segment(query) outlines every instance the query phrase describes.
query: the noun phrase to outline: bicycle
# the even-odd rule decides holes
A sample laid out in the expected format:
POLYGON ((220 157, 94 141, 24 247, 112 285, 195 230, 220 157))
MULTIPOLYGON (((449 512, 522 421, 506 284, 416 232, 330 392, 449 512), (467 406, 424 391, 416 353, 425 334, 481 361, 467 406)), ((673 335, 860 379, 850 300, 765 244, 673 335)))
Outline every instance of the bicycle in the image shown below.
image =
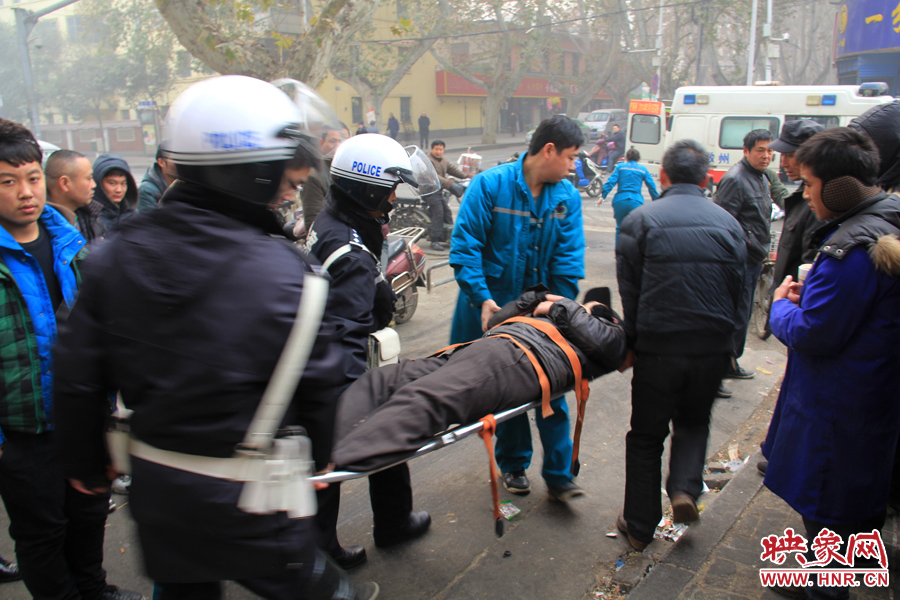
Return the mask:
POLYGON ((771 336, 771 330, 769 326, 769 315, 773 300, 774 284, 774 273, 778 246, 780 239, 780 232, 771 232, 769 252, 762 265, 762 269, 756 285, 752 315, 755 332, 760 339, 765 340, 771 336))

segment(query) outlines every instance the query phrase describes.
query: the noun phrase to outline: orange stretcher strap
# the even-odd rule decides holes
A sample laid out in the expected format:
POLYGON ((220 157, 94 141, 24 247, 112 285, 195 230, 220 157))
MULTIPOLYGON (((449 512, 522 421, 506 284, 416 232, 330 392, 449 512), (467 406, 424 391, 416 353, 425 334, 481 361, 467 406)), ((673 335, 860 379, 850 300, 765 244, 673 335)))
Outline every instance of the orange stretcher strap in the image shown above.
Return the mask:
MULTIPOLYGON (((574 350, 566 339, 562 335, 557 328, 547 322, 528 317, 519 316, 508 319, 503 323, 519 322, 531 325, 549 337, 567 356, 571 364, 575 380, 575 389, 577 404, 577 415, 573 441, 572 474, 577 475, 580 466, 579 461, 580 442, 587 401, 589 394, 589 383, 583 376, 580 362, 574 350)), ((549 407, 549 401, 543 412, 544 419, 548 416, 546 411, 549 407)))
POLYGON ((479 433, 483 440, 489 457, 490 475, 490 483, 492 492, 493 510, 495 521, 495 531, 498 537, 502 537, 504 528, 502 515, 500 508, 498 484, 498 471, 494 455, 492 440, 496 429, 496 420, 492 414, 479 420, 483 425, 482 429, 479 433))

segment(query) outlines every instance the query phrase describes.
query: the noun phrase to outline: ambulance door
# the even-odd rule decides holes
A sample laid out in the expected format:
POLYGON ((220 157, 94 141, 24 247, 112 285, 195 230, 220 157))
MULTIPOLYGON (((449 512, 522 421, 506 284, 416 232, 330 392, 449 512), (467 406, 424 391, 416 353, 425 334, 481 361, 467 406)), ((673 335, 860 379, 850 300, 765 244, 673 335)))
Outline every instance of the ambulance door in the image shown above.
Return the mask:
POLYGON ((629 105, 629 109, 627 129, 628 139, 626 146, 628 148, 634 147, 640 154, 642 163, 660 163, 664 154, 666 135, 666 122, 665 107, 662 102, 632 100, 629 105))

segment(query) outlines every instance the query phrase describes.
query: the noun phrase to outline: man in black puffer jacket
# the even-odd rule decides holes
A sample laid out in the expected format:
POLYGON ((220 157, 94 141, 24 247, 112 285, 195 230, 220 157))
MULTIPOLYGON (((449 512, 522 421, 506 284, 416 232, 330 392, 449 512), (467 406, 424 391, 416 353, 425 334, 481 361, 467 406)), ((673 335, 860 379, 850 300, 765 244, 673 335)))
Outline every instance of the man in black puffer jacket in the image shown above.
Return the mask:
MULTIPOLYGON (((542 390, 535 367, 523 348, 531 352, 549 381, 548 399, 559 397, 576 386, 576 380, 572 364, 563 349, 533 325, 526 322, 506 321, 491 329, 479 340, 430 357, 404 361, 370 371, 346 390, 342 397, 337 420, 334 460, 337 465, 355 470, 368 470, 382 467, 411 454, 453 423, 469 424, 487 415, 514 408, 541 398, 542 390)), ((523 311, 556 328, 575 353, 580 364, 583 378, 590 380, 615 370, 625 359, 625 333, 614 312, 602 305, 584 307, 569 299, 549 294, 544 296, 528 290, 515 302, 526 307, 523 311)))
POLYGON ((661 482, 661 456, 671 420, 673 434, 667 490, 673 505, 675 522, 689 522, 698 518, 695 500, 701 493, 710 411, 721 379, 728 364, 741 295, 746 257, 745 235, 739 223, 723 209, 708 201, 702 193, 708 178, 708 154, 696 141, 686 139, 673 145, 664 155, 660 177, 664 191, 658 200, 635 209, 621 224, 617 247, 617 275, 629 350, 628 366, 633 362, 631 431, 626 436, 626 481, 624 513, 618 524, 636 550, 642 551, 651 540, 662 513, 659 491, 661 482))

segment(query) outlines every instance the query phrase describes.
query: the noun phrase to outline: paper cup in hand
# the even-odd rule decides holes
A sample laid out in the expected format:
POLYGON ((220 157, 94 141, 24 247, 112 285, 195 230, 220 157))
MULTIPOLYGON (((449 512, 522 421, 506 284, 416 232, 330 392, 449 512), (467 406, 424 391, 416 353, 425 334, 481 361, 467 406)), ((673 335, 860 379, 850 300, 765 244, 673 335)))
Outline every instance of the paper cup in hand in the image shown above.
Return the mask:
POLYGON ((802 283, 805 282, 807 275, 812 267, 812 264, 801 264, 798 269, 798 281, 802 283))

